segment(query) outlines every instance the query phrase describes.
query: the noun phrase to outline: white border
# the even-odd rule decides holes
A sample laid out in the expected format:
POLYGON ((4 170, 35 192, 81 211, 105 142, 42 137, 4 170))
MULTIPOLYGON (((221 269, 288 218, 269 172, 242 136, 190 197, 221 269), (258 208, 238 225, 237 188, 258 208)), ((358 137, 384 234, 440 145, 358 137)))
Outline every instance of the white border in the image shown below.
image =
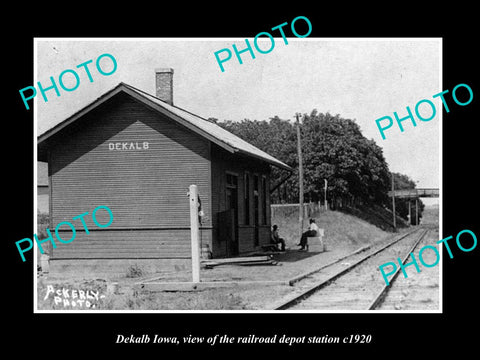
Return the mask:
MULTIPOLYGON (((218 313, 229 314, 248 314, 326 314, 330 313, 345 314, 386 314, 403 314, 407 313, 422 314, 432 313, 436 314, 443 313, 443 249, 440 245, 440 254, 439 275, 440 279, 439 290, 439 309, 433 310, 316 310, 41 310, 37 309, 37 280, 37 244, 34 240, 33 272, 34 280, 33 284, 34 302, 33 313, 44 313, 109 314, 157 314, 161 313, 174 314, 214 314, 218 313)), ((34 39, 34 78, 33 84, 37 82, 38 77, 37 70, 37 42, 42 41, 160 41, 224 41, 228 40, 239 41, 245 41, 242 37, 196 38, 102 38, 39 38, 34 39)), ((439 92, 443 91, 443 57, 443 37, 419 38, 412 37, 374 38, 317 38, 313 37, 299 38, 287 37, 288 41, 338 41, 406 41, 430 41, 435 40, 440 41, 439 52, 439 92)), ((439 202, 439 236, 443 235, 443 149, 442 135, 443 131, 443 111, 439 111, 439 187, 440 191, 439 202)), ((38 129, 37 114, 37 99, 36 96, 33 100, 34 122, 34 172, 34 207, 33 211, 34 225, 34 231, 37 230, 37 136, 38 129)), ((273 37, 277 39, 282 37, 273 37)), ((258 40, 267 40, 263 38, 258 40)))

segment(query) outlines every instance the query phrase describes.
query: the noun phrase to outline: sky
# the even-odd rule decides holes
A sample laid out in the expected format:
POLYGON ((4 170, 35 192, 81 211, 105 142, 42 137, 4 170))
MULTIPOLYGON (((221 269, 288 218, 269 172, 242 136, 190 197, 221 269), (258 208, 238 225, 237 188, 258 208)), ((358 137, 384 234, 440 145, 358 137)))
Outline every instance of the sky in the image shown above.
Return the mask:
MULTIPOLYGON (((238 63, 232 48, 234 43, 240 51, 246 47, 245 38, 187 39, 183 38, 153 39, 120 38, 102 39, 37 38, 35 42, 35 84, 39 81, 45 88, 51 85, 51 75, 57 82, 63 70, 73 69, 78 73, 80 81, 77 89, 67 93, 59 86, 61 96, 57 97, 54 90, 47 91, 48 102, 44 102, 38 90, 34 108, 38 136, 122 82, 154 94, 156 68, 174 68, 174 104, 205 118, 214 117, 220 120, 266 120, 275 116, 293 121, 296 112, 309 113, 314 109, 354 120, 360 127, 364 136, 375 141, 382 149, 391 171, 405 174, 417 182, 417 187, 440 187, 441 99, 431 97, 441 91, 441 59, 442 43, 440 38, 363 38, 288 38, 288 44, 281 38, 275 38, 273 50, 265 54, 258 53, 253 44, 253 39, 249 39, 255 55, 253 60, 248 51, 241 54, 243 64, 238 63), (436 116, 428 122, 416 120, 416 128, 408 121, 403 121, 404 133, 395 124, 385 132, 386 140, 382 138, 374 120, 386 116, 394 117, 393 111, 401 118, 407 115, 407 105, 414 113, 415 105, 422 99, 431 100, 437 109, 436 116), (117 69, 109 76, 100 75, 95 66, 96 58, 105 53, 111 54, 117 62, 117 69), (232 59, 223 63, 225 71, 221 71, 213 53, 226 48, 232 52, 232 59), (93 79, 91 83, 83 69, 76 66, 92 59, 88 66, 93 79)), ((106 73, 113 70, 110 60, 105 56, 99 64, 106 73)), ((75 81, 71 72, 62 77, 66 87, 75 87, 75 81)), ((258 43, 259 48, 265 50, 271 47, 270 39, 261 37, 258 43)), ((418 109, 426 119, 432 112, 425 103, 418 109)))

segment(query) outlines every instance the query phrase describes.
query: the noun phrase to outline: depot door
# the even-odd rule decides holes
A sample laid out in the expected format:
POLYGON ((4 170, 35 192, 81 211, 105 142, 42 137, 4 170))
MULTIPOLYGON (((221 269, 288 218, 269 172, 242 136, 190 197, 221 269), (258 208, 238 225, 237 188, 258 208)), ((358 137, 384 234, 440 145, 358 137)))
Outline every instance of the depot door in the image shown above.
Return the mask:
POLYGON ((253 221, 254 229, 254 245, 255 247, 259 246, 259 179, 258 175, 254 175, 254 223, 253 221))
POLYGON ((230 226, 232 227, 231 232, 231 236, 227 240, 227 256, 233 256, 238 255, 239 251, 238 236, 238 196, 237 185, 238 181, 237 176, 231 174, 227 174, 226 199, 226 210, 230 210, 231 214, 231 222, 230 226))

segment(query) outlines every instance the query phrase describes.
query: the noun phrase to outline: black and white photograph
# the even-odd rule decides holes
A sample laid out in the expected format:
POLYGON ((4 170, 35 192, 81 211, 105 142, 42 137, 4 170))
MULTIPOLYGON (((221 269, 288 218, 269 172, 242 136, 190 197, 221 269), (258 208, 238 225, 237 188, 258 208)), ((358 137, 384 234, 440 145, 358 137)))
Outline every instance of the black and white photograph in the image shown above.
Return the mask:
MULTIPOLYGON (((288 38, 265 36, 253 39, 35 39, 38 90, 35 101, 37 126, 37 244, 37 311, 311 311, 315 312, 346 311, 442 311, 439 233, 441 182, 441 100, 442 40, 437 38, 288 38)), ((455 93, 463 104, 468 101, 470 87, 464 86, 455 93)), ((457 104, 445 96, 453 112, 457 104)))
POLYGON ((178 10, 165 3, 130 4, 23 5, 23 10, 13 10, 13 22, 4 22, 3 70, 7 78, 4 87, 4 137, 5 219, 4 288, 6 352, 19 355, 29 349, 36 358, 75 356, 118 358, 147 356, 157 358, 248 356, 327 358, 417 356, 431 358, 448 353, 473 354, 478 334, 475 289, 478 259, 477 130, 479 89, 474 8, 462 3, 431 6, 418 4, 342 4, 326 7, 322 4, 280 4, 250 7, 244 3, 185 4, 178 10))

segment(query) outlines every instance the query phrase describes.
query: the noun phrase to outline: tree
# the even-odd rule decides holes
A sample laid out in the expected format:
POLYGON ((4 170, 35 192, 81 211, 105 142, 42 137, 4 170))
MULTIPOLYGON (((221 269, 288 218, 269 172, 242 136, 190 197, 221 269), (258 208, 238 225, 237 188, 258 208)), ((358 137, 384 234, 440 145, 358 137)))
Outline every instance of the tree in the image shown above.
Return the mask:
POLYGON ((307 193, 320 193, 323 187, 323 179, 327 179, 329 185, 328 189, 332 198, 352 199, 357 202, 384 204, 387 200, 386 194, 388 187, 388 166, 383 156, 382 149, 376 145, 374 141, 366 139, 362 134, 358 125, 350 119, 342 119, 339 115, 333 116, 329 113, 323 114, 313 110, 309 115, 305 115, 302 131, 304 139, 305 158, 307 193))
MULTIPOLYGON (((328 180, 328 199, 330 203, 335 202, 354 204, 374 204, 386 207, 391 205, 387 194, 390 189, 390 173, 381 148, 372 140, 364 137, 354 120, 341 118, 340 115, 322 114, 315 109, 309 114, 304 114, 301 128, 304 175, 305 201, 323 199, 324 179, 328 180)), ((247 120, 236 122, 227 120, 222 122, 215 120, 217 124, 294 168, 292 176, 272 195, 272 202, 298 202, 298 163, 296 147, 296 130, 293 122, 274 116, 267 121, 247 120)), ((273 167, 272 172, 273 185, 285 177, 285 171, 273 167)), ((403 205, 399 205, 400 215, 404 213, 403 205)))
MULTIPOLYGON (((296 152, 296 138, 295 129, 289 121, 280 119, 277 115, 268 121, 252 121, 245 119, 239 122, 230 121, 218 122, 217 124, 255 146, 282 161, 296 170, 298 167, 296 152)), ((298 173, 291 177, 277 190, 272 198, 273 201, 295 202, 298 197, 298 173)), ((277 181, 286 177, 287 171, 273 167, 271 177, 277 181)), ((275 186, 275 180, 271 183, 275 186)))

